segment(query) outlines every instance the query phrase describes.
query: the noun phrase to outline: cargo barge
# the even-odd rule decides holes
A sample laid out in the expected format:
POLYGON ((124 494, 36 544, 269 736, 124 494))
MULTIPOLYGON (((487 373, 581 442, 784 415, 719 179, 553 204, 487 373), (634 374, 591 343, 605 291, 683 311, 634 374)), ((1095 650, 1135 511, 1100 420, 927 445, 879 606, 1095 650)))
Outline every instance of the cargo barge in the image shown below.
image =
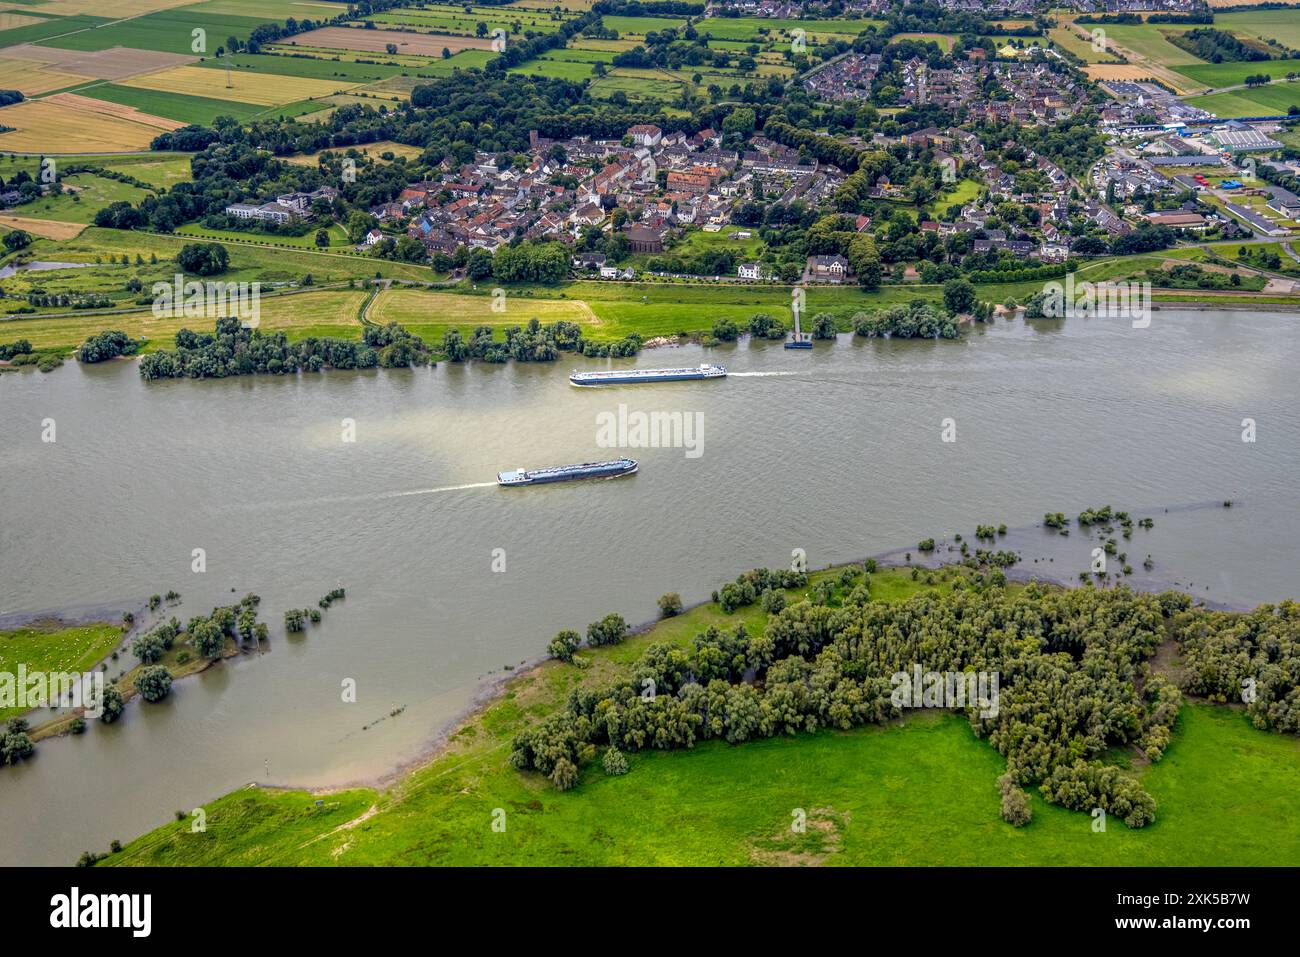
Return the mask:
POLYGON ((523 468, 499 473, 497 477, 498 484, 504 487, 511 487, 577 480, 615 478, 635 473, 639 463, 629 458, 622 458, 614 460, 528 470, 523 468))
POLYGON ((713 364, 702 364, 697 367, 691 367, 660 369, 634 369, 615 371, 589 372, 573 372, 569 377, 571 384, 578 386, 589 386, 609 384, 626 384, 652 382, 697 380, 723 378, 728 374, 724 366, 713 364))

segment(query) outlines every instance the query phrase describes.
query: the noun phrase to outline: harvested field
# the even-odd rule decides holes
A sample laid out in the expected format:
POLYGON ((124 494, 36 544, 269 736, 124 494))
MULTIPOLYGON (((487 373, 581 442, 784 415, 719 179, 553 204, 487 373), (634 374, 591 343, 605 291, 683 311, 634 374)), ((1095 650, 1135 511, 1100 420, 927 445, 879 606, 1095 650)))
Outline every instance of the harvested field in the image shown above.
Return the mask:
POLYGON ((158 123, 146 124, 100 113, 92 113, 46 100, 24 102, 0 109, 0 123, 15 129, 0 135, 0 150, 16 152, 77 153, 141 151, 147 149, 160 130, 158 123))
POLYGON ((5 56, 37 61, 51 69, 77 75, 78 82, 84 78, 113 80, 181 65, 195 61, 195 56, 117 46, 102 51, 87 51, 63 49, 32 44, 22 44, 4 50, 5 56))
POLYGON ((166 131, 178 129, 186 124, 180 122, 152 115, 132 107, 79 95, 74 93, 60 93, 47 98, 44 102, 57 104, 82 111, 134 122, 166 131))
POLYGON ((384 53, 389 43, 396 44, 399 54, 435 57, 440 56, 444 48, 454 53, 468 49, 490 50, 492 40, 488 38, 413 34, 399 31, 354 29, 345 27, 327 27, 299 35, 281 46, 291 46, 299 44, 318 47, 384 53))
POLYGON ((1156 78, 1154 74, 1150 68, 1129 64, 1112 64, 1101 63, 1088 65, 1084 69, 1090 79, 1098 81, 1114 80, 1119 81, 1133 81, 1156 78))
POLYGON ((8 30, 30 25, 44 22, 42 18, 29 16, 14 12, 0 12, 0 31, 8 30))
POLYGON ((56 71, 37 61, 6 56, 1 56, 0 61, 0 88, 18 90, 28 97, 68 87, 84 82, 84 77, 56 71))
POLYGON ((269 106, 322 97, 358 86, 353 82, 263 74, 232 72, 228 88, 226 72, 194 66, 181 66, 121 81, 121 85, 144 89, 269 106))
POLYGON ((114 18, 130 18, 157 11, 191 4, 194 0, 113 0, 110 5, 103 0, 50 0, 40 6, 40 12, 56 16, 87 15, 105 17, 110 15, 114 18))
POLYGON ((4 214, 0 214, 0 225, 11 230, 21 229, 34 235, 56 240, 75 239, 87 227, 83 224, 78 224, 31 218, 4 214))
MULTIPOLYGON (((383 162, 380 158, 385 152, 391 152, 395 156, 412 158, 420 155, 423 151, 418 147, 398 143, 391 141, 379 141, 354 147, 364 155, 373 157, 378 161, 383 162)), ((308 154, 300 154, 282 157, 284 161, 294 164, 314 167, 319 164, 319 158, 325 150, 308 154)), ((347 153, 347 149, 336 149, 331 152, 341 156, 347 153)))

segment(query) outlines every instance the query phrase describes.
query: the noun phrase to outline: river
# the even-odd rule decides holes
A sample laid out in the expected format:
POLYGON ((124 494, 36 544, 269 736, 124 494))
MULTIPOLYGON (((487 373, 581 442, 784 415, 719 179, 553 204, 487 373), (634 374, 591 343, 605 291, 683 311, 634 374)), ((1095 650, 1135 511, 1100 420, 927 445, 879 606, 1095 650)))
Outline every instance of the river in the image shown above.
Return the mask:
POLYGON ((797 353, 766 342, 650 350, 633 360, 454 366, 422 370, 142 383, 132 361, 0 375, 0 617, 94 605, 121 612, 171 588, 182 593, 181 620, 255 590, 272 634, 267 647, 178 682, 163 704, 130 703, 123 720, 76 738, 41 741, 34 759, 0 771, 0 864, 70 864, 83 849, 102 850, 250 781, 313 786, 374 780, 419 757, 489 677, 539 655, 554 632, 617 610, 633 623, 653 618, 658 595, 676 589, 689 604, 750 566, 787 564, 799 548, 814 568, 1005 522, 1026 569, 1070 581, 1089 564, 1093 542, 1036 529, 1044 513, 1110 504, 1157 521, 1121 545, 1147 580, 1185 583, 1198 597, 1242 606, 1300 595, 1294 544, 1300 527, 1300 316, 1281 314, 1158 311, 1146 330, 1116 320, 999 321, 952 342, 840 341, 797 353), (701 455, 679 448, 605 449, 597 446, 597 416, 619 408, 699 414, 701 455), (566 382, 571 366, 692 364, 717 360, 736 373, 722 381, 579 390, 566 382), (492 485, 496 471, 613 457, 624 452, 641 461, 639 474, 614 481, 507 490, 492 485), (309 606, 339 583, 348 595, 302 636, 283 632, 283 609, 309 606), (357 702, 343 702, 343 680, 356 681, 357 702), (1255 420, 1256 442, 1242 442, 1244 418, 1255 420), (55 420, 56 441, 41 442, 44 419, 55 420), (207 571, 192 572, 192 553, 204 549, 207 571), (355 442, 344 442, 345 418, 355 421, 355 442), (1157 564, 1148 576, 1139 567, 1148 552, 1157 564), (942 441, 947 418, 957 441, 942 441))

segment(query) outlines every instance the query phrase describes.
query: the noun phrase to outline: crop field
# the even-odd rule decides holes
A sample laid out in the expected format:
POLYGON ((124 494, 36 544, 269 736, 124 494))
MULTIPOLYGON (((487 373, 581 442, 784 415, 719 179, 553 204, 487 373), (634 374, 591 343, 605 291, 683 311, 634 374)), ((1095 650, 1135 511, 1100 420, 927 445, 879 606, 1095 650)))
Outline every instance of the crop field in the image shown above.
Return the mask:
POLYGON ((103 84, 80 91, 84 96, 132 107, 145 112, 184 124, 211 125, 217 116, 227 115, 241 121, 249 120, 265 110, 262 106, 250 104, 112 84, 103 84))
POLYGON ((73 75, 81 82, 88 80, 114 80, 142 73, 150 72, 195 61, 197 56, 119 47, 93 51, 67 50, 34 44, 20 44, 3 50, 4 56, 25 60, 36 61, 48 70, 73 75))
POLYGON ((1145 23, 1140 25, 1132 24, 1104 24, 1099 26, 1105 30, 1107 41, 1142 57, 1172 68, 1203 63, 1201 59, 1168 41, 1168 35, 1186 32, 1191 26, 1145 23))
POLYGON ((5 213, 0 213, 0 226, 7 230, 22 230, 39 237, 57 240, 75 239, 85 229, 84 225, 33 218, 5 213))
POLYGON ((1265 74, 1272 76, 1275 81, 1283 80, 1288 73, 1300 73, 1300 59, 1293 59, 1252 62, 1225 63, 1180 67, 1178 71, 1200 83, 1216 89, 1244 84, 1245 78, 1250 75, 1265 74))
POLYGON ((519 66, 511 68, 509 72, 573 81, 582 81, 592 76, 594 64, 590 62, 538 58, 524 63, 519 66))
POLYGON ((1086 63, 1117 63, 1114 53, 1107 49, 1102 51, 1094 50, 1091 38, 1080 35, 1077 30, 1069 27, 1059 26, 1049 30, 1047 36, 1057 47, 1074 55, 1086 63))
POLYGON ((491 38, 421 34, 387 30, 366 30, 343 27, 328 27, 300 34, 280 47, 306 46, 320 48, 385 53, 388 44, 395 44, 399 54, 433 57, 440 56, 445 48, 453 53, 468 49, 491 50, 491 38))
POLYGON ((296 165, 317 166, 320 158, 325 152, 331 152, 338 157, 354 150, 364 156, 373 157, 378 161, 387 162, 381 158, 386 154, 391 154, 395 157, 415 158, 424 151, 419 147, 384 140, 345 149, 336 149, 332 151, 323 151, 307 154, 300 154, 283 157, 285 161, 296 165))
POLYGON ((197 3, 192 0, 181 3, 168 3, 167 6, 184 8, 179 12, 255 17, 264 21, 277 20, 282 21, 288 18, 319 20, 330 18, 346 11, 340 8, 340 4, 318 0, 201 0, 197 3))
POLYGON ((1243 39, 1250 37, 1265 41, 1273 39, 1285 46, 1300 50, 1300 9, 1259 10, 1231 13, 1216 13, 1214 27, 1231 33, 1243 39))
POLYGON ((354 88, 358 84, 347 81, 232 72, 228 80, 225 73, 196 66, 184 66, 123 80, 122 85, 134 88, 270 106, 326 96, 354 88))
MULTIPOLYGON (((185 5, 186 0, 114 0, 111 7, 114 17, 127 18, 185 5)), ((55 16, 65 16, 90 13, 103 13, 108 7, 100 0, 49 0, 39 6, 40 11, 55 16)))
POLYGON ((682 91, 682 81, 670 79, 653 79, 640 75, 627 75, 620 70, 600 79, 595 80, 589 88, 591 95, 598 98, 607 98, 618 92, 624 93, 630 101, 675 99, 682 91))
MULTIPOLYGON (((0 47, 39 41, 47 38, 89 29, 110 21, 105 18, 94 16, 71 16, 63 18, 52 17, 48 19, 42 19, 35 23, 19 26, 0 32, 0 47)), ((40 16, 36 11, 32 9, 31 13, 40 16)))
POLYGON ((384 27, 402 27, 424 32, 433 32, 471 36, 476 35, 477 23, 486 23, 489 33, 495 29, 505 29, 509 35, 515 35, 515 25, 518 24, 518 36, 527 33, 552 33, 566 21, 577 16, 561 14, 557 20, 551 13, 532 9, 516 9, 506 6, 472 7, 468 13, 461 7, 446 7, 419 9, 397 9, 375 14, 367 18, 384 27))
POLYGON ((1300 83, 1286 83, 1190 98, 1186 100, 1188 104, 1215 114, 1221 118, 1280 115, 1287 114, 1292 106, 1300 107, 1300 83))
MULTIPOLYGON (((234 73, 242 72, 361 83, 377 81, 397 76, 401 71, 401 67, 372 63, 358 63, 337 59, 327 60, 305 55, 291 47, 284 47, 290 52, 286 55, 246 54, 201 60, 195 66, 224 71, 229 67, 234 73)), ((337 58, 339 51, 329 51, 330 56, 337 58)))
POLYGON ((169 10, 150 14, 134 19, 111 23, 79 32, 42 40, 40 44, 64 49, 89 51, 104 50, 117 46, 189 55, 205 52, 215 54, 216 47, 224 44, 228 36, 236 36, 242 41, 247 39, 252 29, 264 22, 263 18, 195 13, 177 10, 169 10), (206 30, 206 50, 194 50, 194 29, 206 30))
POLYGON ((0 122, 15 129, 0 135, 0 150, 16 152, 81 153, 104 151, 133 151, 147 149, 152 141, 161 131, 158 126, 100 113, 95 113, 44 100, 35 100, 17 104, 0 109, 0 122))
POLYGON ((57 71, 40 62, 3 55, 0 59, 0 88, 18 90, 28 97, 77 85, 86 81, 85 77, 57 71))

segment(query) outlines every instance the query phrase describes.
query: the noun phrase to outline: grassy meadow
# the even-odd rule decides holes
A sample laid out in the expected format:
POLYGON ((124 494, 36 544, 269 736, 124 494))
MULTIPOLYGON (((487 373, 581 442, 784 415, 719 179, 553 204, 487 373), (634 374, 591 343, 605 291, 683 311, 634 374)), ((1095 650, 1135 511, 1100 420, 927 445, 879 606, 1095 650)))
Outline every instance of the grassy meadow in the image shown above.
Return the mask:
MULTIPOLYGON (((116 647, 122 636, 120 625, 101 622, 70 626, 55 620, 34 621, 18 629, 0 632, 0 673, 16 674, 20 664, 25 665, 29 672, 45 672, 83 673, 90 670, 116 647)), ((15 707, 0 707, 0 722, 24 713, 26 709, 15 707)))
MULTIPOLYGON (((920 713, 889 725, 758 740, 735 746, 711 740, 686 751, 629 753, 630 774, 607 778, 596 765, 586 767, 575 790, 560 793, 538 774, 513 771, 506 762, 512 735, 561 706, 571 688, 613 681, 652 641, 684 645, 710 624, 761 631, 766 615, 752 605, 729 615, 709 602, 615 646, 581 651, 590 667, 582 668, 551 660, 510 680, 497 698, 457 728, 444 751, 385 791, 363 788, 318 794, 245 788, 207 804, 207 832, 192 834, 186 821, 165 824, 104 861, 110 865, 887 865, 1140 865, 1279 864, 1300 855, 1300 831, 1281 832, 1273 823, 1300 814, 1300 741, 1254 730, 1237 711, 1200 704, 1184 706, 1172 743, 1161 763, 1131 768, 1158 801, 1157 820, 1139 831, 1112 820, 1106 832, 1094 834, 1090 816, 1048 805, 1031 791, 1034 820, 1019 830, 1001 821, 996 780, 1006 762, 961 719, 947 712, 920 713), (807 812, 807 833, 792 833, 793 810, 807 812), (505 831, 491 827, 497 809, 504 811, 505 831)), ((954 571, 937 572, 933 586, 899 568, 871 575, 872 597, 889 602, 944 585, 954 571)))

